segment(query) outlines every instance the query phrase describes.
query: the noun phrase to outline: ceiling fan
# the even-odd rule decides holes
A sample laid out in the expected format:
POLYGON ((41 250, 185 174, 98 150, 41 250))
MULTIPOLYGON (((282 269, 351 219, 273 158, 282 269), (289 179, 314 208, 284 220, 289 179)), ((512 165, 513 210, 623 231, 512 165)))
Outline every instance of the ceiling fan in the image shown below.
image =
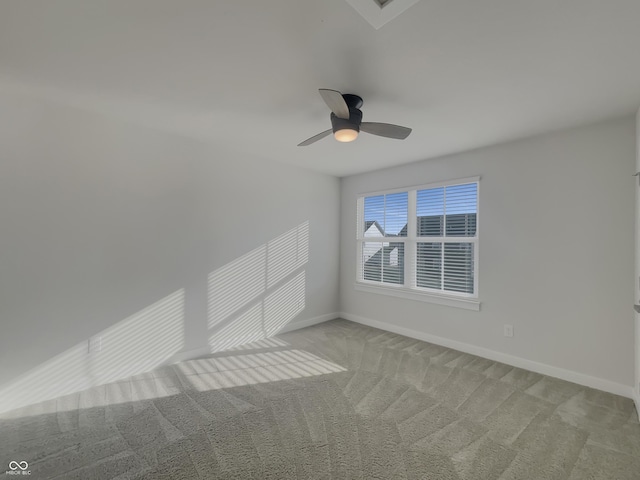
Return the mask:
POLYGON ((406 127, 391 124, 374 122, 362 122, 362 113, 360 109, 363 104, 362 98, 352 94, 343 94, 337 91, 328 89, 319 89, 319 93, 331 111, 330 118, 333 127, 302 142, 297 146, 307 146, 333 133, 336 140, 342 142, 350 142, 356 139, 360 131, 384 137, 403 140, 408 137, 412 130, 406 127))

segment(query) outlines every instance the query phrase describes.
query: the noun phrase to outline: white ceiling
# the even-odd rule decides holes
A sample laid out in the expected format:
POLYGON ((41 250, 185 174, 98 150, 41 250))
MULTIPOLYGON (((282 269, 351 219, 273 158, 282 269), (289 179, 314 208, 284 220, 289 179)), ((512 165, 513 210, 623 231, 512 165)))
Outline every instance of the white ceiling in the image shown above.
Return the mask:
POLYGON ((0 2, 0 75, 5 89, 21 88, 150 126, 201 138, 232 150, 342 176, 410 162, 633 112, 640 104, 640 0, 422 0, 377 31, 344 0, 21 0, 0 2), (307 148, 295 144, 330 127, 328 112, 316 90, 321 87, 362 95, 365 121, 379 121, 411 126, 414 131, 405 142, 362 134, 355 143, 340 144, 329 137, 307 148))

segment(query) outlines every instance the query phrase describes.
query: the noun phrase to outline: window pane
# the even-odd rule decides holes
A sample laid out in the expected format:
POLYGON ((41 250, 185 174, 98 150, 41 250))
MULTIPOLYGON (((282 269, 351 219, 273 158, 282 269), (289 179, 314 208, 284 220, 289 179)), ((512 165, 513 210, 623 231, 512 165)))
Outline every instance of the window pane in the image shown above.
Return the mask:
POLYGON ((431 288, 440 290, 442 288, 441 283, 442 277, 441 273, 442 263, 442 243, 424 243, 420 242, 417 244, 416 281, 416 286, 424 288, 431 288))
POLYGON ((363 242, 362 254, 363 256, 363 279, 369 281, 397 284, 404 284, 404 244, 400 242, 363 242))
POLYGON ((385 244, 381 242, 363 242, 363 247, 362 251, 363 255, 363 279, 369 281, 381 282, 382 278, 382 252, 385 244))
POLYGON ((385 216, 384 231, 386 236, 407 236, 408 195, 408 192, 400 192, 402 193, 391 194, 387 194, 385 200, 385 216))
POLYGON ((366 197, 364 199, 364 237, 381 237, 385 234, 383 228, 384 222, 384 195, 378 195, 380 196, 366 197))
POLYGON ((477 192, 477 183, 457 185, 446 187, 445 195, 446 201, 446 236, 475 236, 476 232, 477 192))
POLYGON ((399 193, 375 196, 364 198, 364 237, 370 237, 395 236, 407 236, 408 198, 408 192, 401 192, 399 193))
POLYGON ((444 224, 444 188, 435 188, 433 189, 421 190, 417 191, 417 202, 416 206, 417 218, 417 236, 443 236, 444 232, 443 228, 444 224))
POLYGON ((383 248, 384 255, 383 264, 383 274, 382 278, 384 283, 399 284, 404 284, 404 243, 398 243, 390 242, 387 246, 383 248))
POLYGON ((474 287, 473 283, 474 279, 474 249, 472 243, 446 243, 444 246, 444 290, 449 291, 460 292, 472 294, 474 291, 474 287))

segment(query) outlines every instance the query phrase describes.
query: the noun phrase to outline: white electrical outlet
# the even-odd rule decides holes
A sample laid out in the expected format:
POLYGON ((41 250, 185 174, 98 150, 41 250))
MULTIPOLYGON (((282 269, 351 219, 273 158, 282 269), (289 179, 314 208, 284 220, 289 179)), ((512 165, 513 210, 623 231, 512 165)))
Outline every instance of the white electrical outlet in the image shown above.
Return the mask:
POLYGON ((513 337, 513 326, 511 325, 505 324, 504 327, 504 336, 507 337, 513 337))

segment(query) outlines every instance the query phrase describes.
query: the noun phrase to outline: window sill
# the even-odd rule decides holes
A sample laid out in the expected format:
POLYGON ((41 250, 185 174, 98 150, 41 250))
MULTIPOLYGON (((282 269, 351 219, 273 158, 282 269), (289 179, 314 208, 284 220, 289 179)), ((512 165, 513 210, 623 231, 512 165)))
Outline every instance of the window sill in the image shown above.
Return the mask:
POLYGON ((478 299, 447 296, 412 290, 405 287, 393 287, 373 285, 357 282, 354 287, 358 291, 393 296, 406 299, 415 300, 466 309, 468 310, 479 311, 481 302, 478 299))

